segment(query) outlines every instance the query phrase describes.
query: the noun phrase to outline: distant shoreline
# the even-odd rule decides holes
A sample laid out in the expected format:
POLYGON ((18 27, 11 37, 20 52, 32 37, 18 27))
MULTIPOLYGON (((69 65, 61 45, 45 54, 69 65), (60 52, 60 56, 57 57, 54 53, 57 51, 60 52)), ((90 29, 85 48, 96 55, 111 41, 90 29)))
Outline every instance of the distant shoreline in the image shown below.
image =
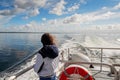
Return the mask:
MULTIPOLYGON (((0 32, 1 33, 19 33, 32 34, 38 34, 47 33, 45 32, 0 32)), ((62 32, 47 32, 49 33, 58 34, 62 34, 62 32)))
POLYGON ((57 32, 52 31, 54 32, 49 31, 37 32, 11 32, 13 31, 9 32, 0 32, 1 33, 20 33, 33 34, 40 34, 48 32, 48 33, 59 34, 77 34, 86 33, 84 34, 89 33, 94 33, 92 34, 99 33, 118 33, 116 34, 120 33, 120 30, 82 30, 74 32, 69 32, 65 31, 67 32, 64 31, 62 32, 63 31, 59 32, 61 31, 57 32))
POLYGON ((45 33, 43 32, 0 32, 1 33, 45 33))

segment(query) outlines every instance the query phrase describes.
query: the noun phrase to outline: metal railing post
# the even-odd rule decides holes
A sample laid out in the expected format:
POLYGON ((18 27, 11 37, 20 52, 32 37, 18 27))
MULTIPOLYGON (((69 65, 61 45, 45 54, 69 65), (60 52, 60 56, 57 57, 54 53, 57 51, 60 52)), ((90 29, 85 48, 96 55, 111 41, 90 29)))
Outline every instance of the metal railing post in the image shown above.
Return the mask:
POLYGON ((70 51, 69 47, 68 50, 68 61, 70 57, 70 55, 69 57, 70 51))
MULTIPOLYGON (((102 68, 103 66, 108 66, 110 69, 111 70, 111 73, 115 74, 115 79, 114 80, 120 80, 120 70, 118 71, 115 69, 115 66, 117 66, 120 67, 120 64, 113 64, 113 65, 107 64, 107 63, 103 63, 103 59, 104 57, 103 57, 103 51, 104 49, 120 49, 120 48, 94 48, 94 47, 88 47, 89 49, 99 49, 101 51, 101 54, 100 54, 100 63, 93 63, 93 62, 69 62, 69 59, 68 62, 67 62, 63 60, 64 63, 67 63, 68 66, 69 64, 93 64, 93 65, 99 65, 100 66, 100 69, 99 72, 98 72, 93 75, 94 77, 97 74, 105 70, 102 68)), ((18 73, 13 76, 12 76, 12 80, 17 78, 17 77, 21 76, 23 74, 26 72, 30 70, 33 68, 33 65, 28 67, 28 68, 24 69, 18 73)), ((20 62, 20 63, 12 67, 12 68, 7 69, 9 70, 19 65, 20 64, 22 63, 33 56, 37 53, 32 54, 31 56, 29 56, 30 57, 20 62)), ((70 55, 70 48, 66 49, 66 53, 69 55, 67 57, 68 57, 68 59, 71 57, 69 56, 70 55)), ((62 57, 64 57, 63 53, 64 54, 64 51, 61 52, 62 57)), ((6 76, 9 77, 9 76, 6 76)), ((65 69, 65 67, 64 68, 65 69)), ((63 58, 62 58, 63 59, 63 58)))
POLYGON ((101 62, 100 71, 102 71, 102 67, 103 55, 103 49, 101 47, 101 62))

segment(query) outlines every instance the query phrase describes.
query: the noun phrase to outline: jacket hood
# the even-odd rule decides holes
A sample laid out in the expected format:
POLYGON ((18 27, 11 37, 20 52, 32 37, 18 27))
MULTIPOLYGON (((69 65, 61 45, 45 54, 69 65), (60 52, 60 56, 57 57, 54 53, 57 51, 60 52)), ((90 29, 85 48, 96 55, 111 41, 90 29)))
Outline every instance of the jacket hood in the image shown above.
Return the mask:
POLYGON ((44 59, 46 57, 53 58, 53 59, 57 57, 59 52, 57 47, 54 45, 46 45, 39 51, 41 51, 41 55, 42 55, 44 59))

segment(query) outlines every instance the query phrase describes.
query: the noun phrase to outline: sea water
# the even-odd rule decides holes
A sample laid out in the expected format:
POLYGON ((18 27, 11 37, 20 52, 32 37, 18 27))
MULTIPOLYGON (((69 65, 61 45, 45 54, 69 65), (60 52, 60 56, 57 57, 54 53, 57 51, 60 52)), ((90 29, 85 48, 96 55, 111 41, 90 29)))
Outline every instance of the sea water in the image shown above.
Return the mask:
POLYGON ((24 34, 20 33, 22 34, 14 33, 1 33, 0 36, 0 71, 2 71, 16 63, 22 59, 30 54, 36 49, 40 47, 41 47, 40 40, 40 35, 36 36, 36 34, 24 34))
MULTIPOLYGON (((14 64, 21 60, 25 57, 26 57, 32 53, 37 49, 38 49, 42 46, 40 41, 41 33, 16 33, 18 34, 12 33, 1 33, 0 36, 0 67, 1 71, 4 70, 14 64)), ((120 43, 118 39, 120 38, 119 32, 114 32, 114 33, 107 31, 109 32, 104 31, 106 32, 99 33, 91 31, 90 32, 86 31, 88 32, 84 31, 86 32, 72 33, 54 33, 57 39, 59 48, 64 48, 75 47, 79 47, 77 46, 82 45, 86 47, 105 47, 120 48, 120 43)), ((113 51, 107 50, 105 56, 120 56, 120 51, 113 51)), ((111 63, 110 61, 109 63, 111 63)), ((97 62, 97 59, 96 60, 97 62)))
MULTIPOLYGON (((19 61, 31 54, 36 50, 42 47, 41 41, 41 37, 42 33, 0 33, 0 72, 6 69, 19 61)), ((55 33, 57 34, 54 33, 53 35, 55 35, 57 39, 58 46, 60 46, 60 44, 61 44, 66 40, 64 39, 69 39, 71 38, 64 34, 55 33)))

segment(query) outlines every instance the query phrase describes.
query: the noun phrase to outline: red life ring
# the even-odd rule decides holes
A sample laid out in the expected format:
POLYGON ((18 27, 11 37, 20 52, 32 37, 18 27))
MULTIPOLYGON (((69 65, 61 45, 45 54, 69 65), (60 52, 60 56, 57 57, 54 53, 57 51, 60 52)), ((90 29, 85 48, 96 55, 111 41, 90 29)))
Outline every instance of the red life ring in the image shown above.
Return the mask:
POLYGON ((61 72, 59 79, 60 80, 94 80, 93 77, 92 77, 87 69, 81 66, 77 65, 72 65, 68 66, 65 70, 66 71, 61 72), (78 79, 75 79, 76 78, 78 79))

